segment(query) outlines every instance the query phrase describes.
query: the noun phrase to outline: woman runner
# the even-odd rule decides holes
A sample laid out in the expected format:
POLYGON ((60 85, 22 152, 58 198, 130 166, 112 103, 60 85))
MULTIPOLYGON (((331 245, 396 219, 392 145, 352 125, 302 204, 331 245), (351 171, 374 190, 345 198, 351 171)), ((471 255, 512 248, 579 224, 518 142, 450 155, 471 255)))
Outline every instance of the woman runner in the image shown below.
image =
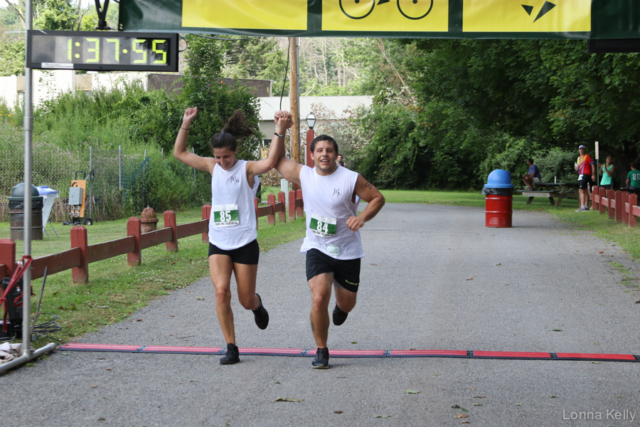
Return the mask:
POLYGON ((186 151, 186 141, 189 128, 198 112, 196 107, 186 109, 181 127, 175 142, 174 155, 177 159, 196 169, 209 172, 212 176, 212 208, 209 226, 209 262, 211 279, 214 284, 217 316, 227 345, 226 355, 219 360, 222 365, 234 364, 240 361, 236 343, 231 300, 230 283, 232 272, 236 278, 239 301, 245 309, 252 310, 258 327, 265 330, 268 325, 269 316, 259 295, 255 292, 259 253, 257 238, 254 198, 259 184, 258 176, 274 168, 284 153, 284 133, 293 125, 291 115, 284 111, 277 111, 275 117, 276 129, 267 160, 246 161, 236 158, 237 140, 255 134, 254 128, 240 109, 234 113, 220 132, 214 135, 211 141, 213 157, 202 157, 186 151))

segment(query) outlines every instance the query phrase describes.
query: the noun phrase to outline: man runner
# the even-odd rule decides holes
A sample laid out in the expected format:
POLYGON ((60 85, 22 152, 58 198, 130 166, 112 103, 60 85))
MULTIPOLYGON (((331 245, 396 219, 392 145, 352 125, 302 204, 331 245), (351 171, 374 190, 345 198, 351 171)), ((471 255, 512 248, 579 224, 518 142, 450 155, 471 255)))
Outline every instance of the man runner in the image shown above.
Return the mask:
POLYGON ((359 174, 337 164, 338 145, 332 137, 321 134, 311 142, 310 146, 315 168, 307 167, 282 156, 276 167, 279 173, 286 179, 302 188, 306 221, 306 235, 300 251, 306 254, 306 274, 312 297, 312 306, 310 315, 311 329, 317 345, 317 352, 312 364, 313 368, 329 369, 329 352, 327 346, 329 323, 328 309, 333 285, 336 297, 336 305, 333 311, 333 321, 336 326, 341 325, 355 305, 359 282, 361 259, 364 255, 359 230, 365 223, 375 217, 385 203, 385 199, 379 191, 359 174), (357 214, 358 202, 357 197, 369 203, 362 213, 357 214))

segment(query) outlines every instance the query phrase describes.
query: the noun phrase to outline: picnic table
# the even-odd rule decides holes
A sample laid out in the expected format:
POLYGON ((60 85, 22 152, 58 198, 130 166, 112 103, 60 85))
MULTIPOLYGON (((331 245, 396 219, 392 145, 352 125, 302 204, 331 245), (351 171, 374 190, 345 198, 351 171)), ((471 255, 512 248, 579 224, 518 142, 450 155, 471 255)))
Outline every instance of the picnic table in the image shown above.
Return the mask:
POLYGON ((549 199, 551 205, 560 206, 563 199, 567 198, 574 199, 578 199, 579 197, 578 191, 579 185, 578 183, 541 183, 543 182, 534 184, 536 189, 535 191, 526 190, 522 190, 522 195, 528 198, 527 205, 532 203, 532 202, 535 197, 545 197, 549 199), (553 200, 557 197, 557 201, 553 200))

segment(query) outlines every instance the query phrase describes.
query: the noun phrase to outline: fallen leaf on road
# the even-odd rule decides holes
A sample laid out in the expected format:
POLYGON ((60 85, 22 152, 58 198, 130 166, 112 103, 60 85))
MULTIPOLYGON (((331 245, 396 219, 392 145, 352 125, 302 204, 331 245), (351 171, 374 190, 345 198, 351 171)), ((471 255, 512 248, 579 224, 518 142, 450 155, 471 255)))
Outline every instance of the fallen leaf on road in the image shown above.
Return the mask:
POLYGON ((104 370, 106 371, 110 371, 113 369, 108 368, 106 369, 104 370))
POLYGON ((378 415, 374 414, 373 417, 376 418, 389 418, 393 416, 391 415, 378 415))
POLYGON ((599 254, 603 254, 605 252, 603 251, 599 251, 599 254))
POLYGON ((480 403, 473 403, 473 406, 482 406, 482 404, 480 403))
POLYGON ((602 362, 593 361, 590 363, 595 364, 599 364, 602 362))
POLYGON ((301 402, 305 400, 303 399, 289 398, 279 397, 275 399, 274 402, 301 402))
POLYGON ((468 279, 465 280, 469 281, 473 280, 473 277, 472 277, 468 279))
POLYGON ((377 266, 377 264, 371 263, 372 266, 377 266))
POLYGON ((451 407, 451 408, 458 409, 460 408, 460 406, 456 404, 452 404, 451 407))
POLYGON ((461 421, 460 424, 472 424, 468 421, 461 421))
POLYGON ((96 421, 106 421, 106 419, 104 418, 100 418, 96 421))
POLYGON ((277 381, 276 380, 275 384, 281 384, 281 382, 277 381))
POLYGON ((483 396, 477 395, 479 396, 474 396, 474 398, 477 398, 482 399, 486 397, 487 396, 483 396))
POLYGON ((99 386, 95 385, 91 385, 91 388, 96 388, 99 386))
POLYGON ((357 341, 352 341, 351 344, 357 344, 357 341))
POLYGON ((422 391, 413 390, 409 390, 409 389, 404 391, 405 394, 420 394, 421 392, 422 391))
POLYGON ((138 322, 142 322, 144 320, 140 319, 135 320, 138 322))
POLYGON ((455 417, 454 418, 458 419, 467 418, 470 416, 466 414, 457 414, 453 416, 455 417))
POLYGON ((197 380, 191 380, 188 382, 197 382, 197 380))
POLYGON ((205 298, 203 297, 198 297, 195 299, 200 300, 205 300, 205 298))
POLYGON ((547 397, 552 398, 557 398, 557 396, 555 395, 550 395, 547 397))
POLYGON ((636 301, 635 304, 640 304, 640 300, 638 301, 636 301))
POLYGON ((333 412, 337 414, 341 414, 344 412, 341 410, 337 410, 333 412))
POLYGON ((563 330, 561 329, 552 329, 552 331, 557 332, 559 332, 563 330))
POLYGON ((496 266, 501 266, 501 263, 495 263, 497 264, 493 264, 496 266))

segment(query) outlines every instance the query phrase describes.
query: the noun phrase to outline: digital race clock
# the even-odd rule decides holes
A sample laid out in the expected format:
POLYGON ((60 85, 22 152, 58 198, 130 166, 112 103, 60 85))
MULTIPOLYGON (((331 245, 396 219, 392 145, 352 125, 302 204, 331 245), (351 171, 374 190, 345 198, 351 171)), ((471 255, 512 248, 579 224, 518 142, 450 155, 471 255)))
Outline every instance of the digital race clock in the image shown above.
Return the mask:
POLYGON ((178 72, 178 34, 157 33, 111 32, 99 31, 95 32, 65 31, 32 30, 28 32, 27 49, 27 67, 41 69, 65 69, 107 71, 145 71, 178 72))

